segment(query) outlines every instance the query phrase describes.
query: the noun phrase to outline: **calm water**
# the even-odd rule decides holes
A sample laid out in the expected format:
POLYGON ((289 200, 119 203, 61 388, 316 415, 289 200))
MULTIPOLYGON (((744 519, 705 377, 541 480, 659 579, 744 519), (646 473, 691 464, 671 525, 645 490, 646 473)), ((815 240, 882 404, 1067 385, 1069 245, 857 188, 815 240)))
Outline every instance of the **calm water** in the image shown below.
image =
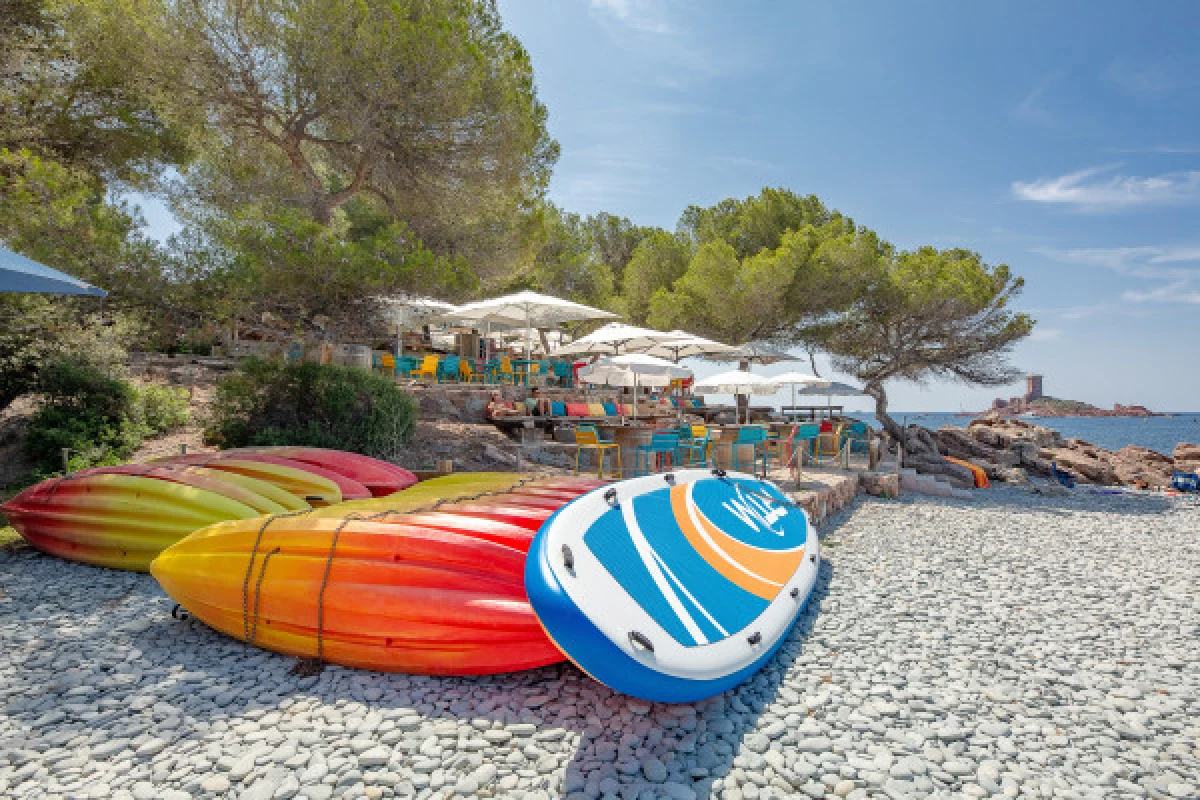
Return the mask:
MULTIPOLYGON (((1043 417, 1027 419, 1031 422, 1057 430, 1065 437, 1083 439, 1106 449, 1115 450, 1130 444, 1140 445, 1170 456, 1177 442, 1200 443, 1200 412, 1176 412, 1170 417, 1120 418, 1043 417)), ((975 416, 940 412, 893 412, 892 416, 899 423, 917 424, 933 429, 946 425, 964 427, 975 416)), ((848 416, 855 416, 876 425, 874 415, 848 412, 848 416)))

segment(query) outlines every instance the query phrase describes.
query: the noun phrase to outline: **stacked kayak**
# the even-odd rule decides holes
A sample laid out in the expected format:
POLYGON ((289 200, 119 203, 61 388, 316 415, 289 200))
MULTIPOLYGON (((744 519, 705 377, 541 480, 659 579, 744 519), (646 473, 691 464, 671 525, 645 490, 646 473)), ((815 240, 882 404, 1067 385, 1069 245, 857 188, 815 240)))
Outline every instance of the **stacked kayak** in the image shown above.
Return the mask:
POLYGON ((285 481, 293 482, 292 491, 303 496, 307 491, 315 494, 311 501, 315 505, 327 505, 346 500, 389 495, 417 484, 417 477, 409 470, 359 454, 320 448, 288 447, 241 448, 208 453, 172 456, 160 460, 169 463, 188 463, 245 474, 279 483, 286 489, 285 481), (308 487, 303 484, 312 475, 337 484, 338 496, 326 495, 326 489, 308 487))
POLYGON ((248 488, 248 481, 223 480, 219 472, 193 468, 185 470, 144 465, 140 467, 103 468, 45 481, 25 490, 0 507, 12 525, 32 545, 49 554, 95 566, 144 571, 162 550, 197 529, 225 520, 254 518, 273 513, 283 513, 304 503, 292 495, 286 505, 273 486, 263 483, 261 492, 248 488))
POLYGON ((277 652, 368 669, 448 675, 482 674, 524 669, 562 661, 563 655, 545 635, 526 598, 523 578, 526 554, 535 533, 562 505, 602 484, 591 479, 533 479, 513 473, 464 474, 427 481, 396 496, 349 502, 299 515, 235 520, 204 528, 167 549, 154 562, 150 570, 167 593, 196 617, 222 632, 277 652))
POLYGON ((231 451, 170 458, 150 463, 89 469, 36 484, 0 506, 7 519, 30 544, 50 554, 96 566, 145 571, 163 549, 196 530, 221 521, 297 512, 341 502, 344 497, 369 498, 376 492, 403 489, 417 482, 410 471, 364 456, 332 450, 286 447, 231 451))

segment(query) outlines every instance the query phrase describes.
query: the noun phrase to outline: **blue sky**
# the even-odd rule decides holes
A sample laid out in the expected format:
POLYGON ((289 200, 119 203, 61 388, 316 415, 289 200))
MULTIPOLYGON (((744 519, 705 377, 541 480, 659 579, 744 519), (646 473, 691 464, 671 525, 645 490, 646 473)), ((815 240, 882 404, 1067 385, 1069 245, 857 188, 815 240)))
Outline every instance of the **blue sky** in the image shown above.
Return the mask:
MULTIPOLYGON (((1020 368, 1045 373, 1047 393, 1103 405, 1140 402, 1159 409, 1200 409, 1200 47, 1200 5, 1186 3, 864 2, 847 3, 701 2, 694 0, 500 0, 505 23, 527 46, 562 154, 552 182, 551 198, 573 212, 616 212, 642 223, 673 227, 682 208, 755 193, 766 184, 812 193, 903 247, 927 244, 976 248, 988 261, 1009 263, 1028 282, 1020 306, 1040 320, 1036 333, 1014 353, 1020 368)), ((999 392, 948 385, 892 387, 892 408, 907 410, 977 409, 999 392)))

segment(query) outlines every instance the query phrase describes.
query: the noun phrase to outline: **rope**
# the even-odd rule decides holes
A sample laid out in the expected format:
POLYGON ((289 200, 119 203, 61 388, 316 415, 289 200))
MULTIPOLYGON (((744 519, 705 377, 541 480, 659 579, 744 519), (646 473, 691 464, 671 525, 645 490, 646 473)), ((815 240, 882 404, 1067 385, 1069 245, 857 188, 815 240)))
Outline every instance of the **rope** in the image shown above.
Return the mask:
MULTIPOLYGON (((257 533, 247 566, 243 582, 242 601, 243 630, 244 640, 248 643, 252 643, 251 621, 249 611, 249 586, 255 559, 264 533, 268 526, 277 519, 302 515, 309 511, 296 511, 286 513, 271 515, 265 518, 257 533)), ((265 572, 265 558, 264 565, 256 587, 255 616, 255 630, 257 625, 257 592, 261 585, 262 577, 265 572)), ((273 555, 275 550, 266 557, 273 555)))
POLYGON ((281 551, 281 547, 277 546, 265 555, 263 560, 258 579, 255 586, 255 591, 254 612, 252 620, 252 625, 247 642, 252 643, 256 635, 257 626, 259 618, 259 604, 261 596, 261 585, 265 576, 267 565, 271 557, 281 551))
MULTIPOLYGON (((505 488, 481 492, 473 495, 442 498, 424 507, 403 510, 397 509, 388 509, 367 515, 349 514, 336 526, 332 534, 330 546, 326 559, 322 580, 318 595, 317 624, 316 632, 317 642, 315 661, 319 666, 323 661, 324 598, 331 572, 338 541, 343 530, 350 522, 376 520, 391 514, 399 514, 412 515, 436 510, 444 505, 473 501, 489 496, 496 496, 510 493, 514 490, 539 479, 537 475, 530 475, 505 488)), ((257 600, 254 613, 257 617, 257 600)))

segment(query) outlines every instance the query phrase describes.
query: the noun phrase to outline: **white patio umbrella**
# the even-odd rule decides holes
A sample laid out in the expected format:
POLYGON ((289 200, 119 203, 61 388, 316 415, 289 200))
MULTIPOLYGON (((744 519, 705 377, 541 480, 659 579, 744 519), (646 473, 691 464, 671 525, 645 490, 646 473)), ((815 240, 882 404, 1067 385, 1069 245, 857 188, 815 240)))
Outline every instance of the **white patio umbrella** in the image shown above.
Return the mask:
POLYGON ((554 351, 553 355, 618 354, 644 351, 661 342, 669 341, 673 338, 672 334, 622 323, 609 323, 594 331, 554 351))
POLYGON ((396 356, 403 355, 403 343, 402 334, 404 330, 423 323, 455 307, 452 304, 429 297, 410 295, 399 295, 395 296, 379 296, 375 298, 387 315, 397 327, 396 356))
POLYGON ((697 381, 693 386, 693 391, 698 394, 768 395, 774 395, 780 387, 770 379, 743 370, 732 370, 708 377, 697 381))
POLYGON ((795 394, 807 396, 825 396, 831 413, 832 396, 863 396, 864 392, 860 389, 845 383, 831 381, 824 385, 815 385, 806 387, 795 394))
POLYGON ((796 404, 797 387, 832 386, 832 381, 811 375, 794 371, 790 371, 781 374, 770 376, 770 380, 781 386, 791 386, 792 394, 792 407, 796 404))
POLYGON ((729 362, 733 361, 766 365, 786 361, 797 361, 803 359, 785 351, 760 343, 752 342, 732 349, 728 352, 710 355, 709 360, 720 362, 729 362))
MULTIPOLYGON (((518 325, 528 329, 553 327, 562 323, 617 318, 617 314, 559 298, 528 291, 522 291, 511 295, 465 304, 448 311, 438 319, 491 323, 495 322, 509 326, 518 325)), ((528 358, 532 351, 531 337, 526 333, 526 353, 528 358)))
POLYGON ((648 354, 670 359, 677 362, 684 358, 696 356, 726 354, 738 350, 738 348, 708 339, 680 330, 672 330, 665 335, 673 337, 667 341, 660 342, 643 351, 648 354))
POLYGON ((625 354, 603 359, 579 370, 579 379, 589 383, 612 386, 634 387, 633 419, 637 421, 637 390, 640 386, 663 387, 668 386, 672 380, 691 377, 692 371, 664 359, 644 354, 625 354))

